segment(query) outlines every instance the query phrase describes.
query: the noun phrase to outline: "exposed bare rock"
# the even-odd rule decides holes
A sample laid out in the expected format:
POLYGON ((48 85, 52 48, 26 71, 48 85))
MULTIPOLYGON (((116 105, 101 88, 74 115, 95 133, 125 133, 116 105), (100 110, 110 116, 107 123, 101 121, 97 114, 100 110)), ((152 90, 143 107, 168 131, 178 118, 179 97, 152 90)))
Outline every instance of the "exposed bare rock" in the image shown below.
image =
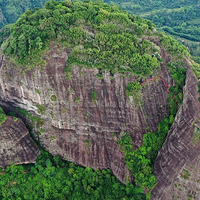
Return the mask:
MULTIPOLYGON (((126 94, 126 87, 129 82, 135 81, 136 77, 126 75, 116 74, 112 75, 107 71, 102 72, 104 78, 98 78, 96 75, 100 72, 96 69, 81 68, 80 66, 73 66, 71 74, 71 80, 67 80, 64 70, 67 65, 67 60, 70 53, 67 49, 58 50, 60 47, 51 46, 51 51, 48 52, 46 58, 46 65, 42 69, 38 67, 31 71, 24 74, 11 62, 1 55, 0 64, 0 101, 2 106, 9 108, 16 107, 24 108, 34 114, 41 116, 46 121, 42 128, 45 130, 39 137, 41 144, 50 152, 55 155, 59 155, 66 159, 81 165, 101 169, 110 168, 120 181, 125 182, 127 175, 130 175, 124 161, 124 155, 120 150, 117 142, 120 131, 130 132, 135 148, 141 145, 143 135, 146 131, 151 130, 156 131, 159 122, 168 114, 167 105, 168 89, 159 78, 153 81, 149 81, 152 77, 140 81, 147 84, 137 96, 141 99, 139 104, 132 98, 128 98, 126 94), (42 105, 44 109, 42 114, 38 111, 37 105, 42 105), (97 93, 97 99, 92 99, 92 92, 97 93), (117 132, 116 136, 113 132, 117 132)), ((184 88, 184 98, 175 119, 174 123, 169 132, 167 139, 157 157, 154 170, 158 181, 152 193, 152 200, 161 199, 165 200, 176 199, 186 199, 190 196, 197 198, 199 194, 199 189, 198 182, 200 178, 197 169, 199 165, 200 139, 198 131, 200 127, 199 116, 200 106, 198 100, 199 95, 197 91, 197 78, 188 66, 186 84, 184 88)), ((169 61, 169 57, 161 48, 161 55, 165 61, 161 70, 156 73, 162 74, 162 78, 166 84, 171 86, 174 84, 164 64, 169 61)))
MULTIPOLYGON (((130 132, 135 148, 141 145, 143 134, 150 130, 156 131, 158 124, 168 113, 167 105, 168 97, 168 86, 173 86, 174 83, 165 65, 170 59, 169 55, 161 48, 161 56, 165 61, 160 71, 155 72, 163 79, 149 77, 145 80, 138 80, 145 85, 138 95, 139 103, 137 103, 133 97, 128 98, 126 94, 126 87, 128 83, 136 80, 137 77, 115 73, 114 75, 107 71, 100 72, 96 69, 83 68, 79 66, 73 66, 71 73, 71 79, 67 80, 64 70, 67 65, 67 59, 70 54, 69 50, 58 47, 52 45, 46 56, 46 65, 42 69, 36 66, 33 70, 25 73, 21 73, 19 68, 12 62, 3 56, 0 56, 0 103, 4 108, 11 109, 15 107, 23 108, 43 118, 46 121, 42 128, 44 130, 39 137, 40 142, 50 153, 61 156, 65 159, 69 160, 81 165, 102 169, 110 168, 121 182, 125 182, 127 175, 130 175, 129 171, 125 165, 124 155, 120 150, 117 142, 120 132, 130 132), (97 99, 92 99, 92 93, 96 93, 97 99), (101 72, 103 77, 99 79, 96 75, 101 72), (43 111, 39 113, 38 104, 43 111)), ((186 84, 184 88, 184 98, 165 142, 157 157, 154 169, 157 179, 157 183, 152 192, 152 200, 160 199, 164 200, 177 199, 187 199, 191 197, 198 199, 200 188, 198 184, 200 179, 200 173, 198 173, 200 160, 199 151, 200 153, 200 105, 198 100, 197 83, 199 82, 189 66, 187 72, 186 84)))
POLYGON ((16 118, 14 119, 11 117, 7 117, 6 121, 0 126, 0 167, 4 168, 9 165, 14 164, 22 164, 31 163, 35 162, 36 159, 40 153, 39 149, 30 136, 29 132, 24 124, 21 120, 16 118))
POLYGON ((167 140, 165 142, 157 157, 154 170, 157 178, 157 184, 153 191, 152 199, 160 199, 164 200, 177 199, 185 200, 194 197, 195 199, 199 199, 199 190, 200 188, 198 183, 200 174, 199 171, 199 166, 200 140, 200 136, 198 131, 200 126, 199 117, 200 119, 200 105, 198 101, 199 95, 197 91, 197 85, 198 81, 196 77, 190 68, 189 68, 187 72, 186 84, 184 88, 184 97, 183 102, 177 114, 174 122, 172 127, 168 134, 167 140))
MULTIPOLYGON (((167 90, 162 81, 158 79, 152 82, 148 82, 141 92, 141 103, 135 103, 134 98, 127 98, 126 93, 126 87, 128 83, 134 81, 135 77, 127 75, 123 76, 117 73, 113 75, 108 72, 104 71, 102 80, 96 76, 99 70, 95 69, 82 68, 78 66, 74 66, 71 73, 71 81, 67 80, 64 70, 67 65, 66 61, 70 53, 67 49, 60 49, 51 45, 51 51, 47 53, 46 60, 47 64, 42 70, 37 67, 31 72, 24 74, 19 72, 19 67, 15 67, 12 63, 2 56, 0 70, 0 101, 3 106, 16 107, 24 108, 40 116, 45 119, 44 131, 40 136, 41 143, 47 150, 53 154, 61 155, 64 158, 84 166, 88 166, 101 169, 110 168, 120 181, 125 182, 126 176, 129 172, 125 165, 123 154, 120 150, 117 141, 120 131, 130 132, 133 142, 136 147, 141 144, 143 134, 149 130, 156 130, 159 122, 167 115, 167 90), (38 113, 37 105, 41 104, 46 108, 46 112, 42 115, 38 113), (98 95, 95 101, 91 96, 93 91, 98 95), (117 133, 116 137, 112 135, 114 131, 117 133)), ((164 67, 157 73, 163 73, 163 77, 167 84, 173 85, 173 82, 169 74, 164 67)))

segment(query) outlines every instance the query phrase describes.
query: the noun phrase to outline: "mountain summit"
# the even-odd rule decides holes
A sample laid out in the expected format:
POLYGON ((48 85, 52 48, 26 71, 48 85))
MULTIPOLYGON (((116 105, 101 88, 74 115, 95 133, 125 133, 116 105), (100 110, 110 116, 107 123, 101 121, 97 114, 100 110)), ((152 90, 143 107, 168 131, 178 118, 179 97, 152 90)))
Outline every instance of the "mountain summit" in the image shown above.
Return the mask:
POLYGON ((155 25, 149 21, 123 11, 117 6, 111 6, 105 3, 88 1, 78 2, 66 1, 62 2, 50 1, 45 4, 44 8, 33 11, 29 10, 23 14, 11 28, 7 38, 2 45, 2 50, 0 62, 0 104, 6 111, 14 111, 30 121, 35 131, 35 137, 46 150, 53 154, 83 166, 89 166, 95 169, 111 169, 116 177, 123 183, 130 181, 134 182, 149 197, 152 190, 152 199, 167 199, 173 189, 175 179, 182 170, 184 166, 198 158, 198 153, 199 140, 197 136, 199 132, 199 109, 200 111, 198 88, 199 66, 191 60, 187 49, 172 38, 157 31, 155 25))

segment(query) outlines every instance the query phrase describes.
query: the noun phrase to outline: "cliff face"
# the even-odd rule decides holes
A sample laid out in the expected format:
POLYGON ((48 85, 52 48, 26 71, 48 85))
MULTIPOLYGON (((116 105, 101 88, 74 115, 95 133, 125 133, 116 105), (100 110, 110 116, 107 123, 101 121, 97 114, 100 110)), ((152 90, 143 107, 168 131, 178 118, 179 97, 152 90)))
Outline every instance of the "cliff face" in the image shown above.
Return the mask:
MULTIPOLYGON (((120 131, 129 132, 136 148, 142 143, 142 135, 149 130, 156 131, 158 124, 168 113, 167 106, 168 86, 174 84, 165 66, 171 57, 161 48, 161 56, 165 61, 161 68, 162 69, 156 73, 162 75, 162 80, 149 77, 145 80, 141 80, 144 86, 138 95, 139 103, 133 98, 126 96, 126 87, 129 82, 133 82, 137 78, 126 75, 118 74, 110 74, 110 72, 102 72, 104 78, 98 78, 96 75, 100 72, 96 69, 82 68, 78 66, 74 66, 71 73, 71 80, 67 80, 64 71, 70 51, 57 46, 51 45, 51 49, 47 54, 45 58, 47 64, 42 69, 37 67, 30 71, 25 73, 21 73, 18 67, 7 58, 2 55, 0 61, 0 99, 1 105, 9 110, 15 107, 24 108, 33 114, 38 115, 46 121, 42 127, 44 130, 39 137, 41 144, 50 152, 55 155, 59 155, 66 159, 81 165, 101 169, 110 168, 120 181, 126 182, 126 176, 129 172, 125 165, 124 155, 120 150, 117 141, 120 137, 120 131), (91 97, 95 92, 95 98, 91 97)), ((157 157, 154 169, 157 179, 157 184, 152 193, 152 199, 186 199, 191 196, 197 198, 199 189, 199 175, 197 171, 199 165, 200 135, 199 113, 200 107, 198 100, 199 95, 197 91, 197 86, 198 80, 192 71, 188 66, 183 102, 179 109, 174 122, 169 132, 167 139, 157 157)))
POLYGON ((4 168, 9 165, 14 164, 18 164, 31 163, 35 162, 36 159, 40 153, 39 149, 32 139, 31 138, 29 132, 24 124, 21 120, 16 118, 14 119, 11 117, 7 117, 6 121, 0 126, 0 140, 1 138, 0 147, 0 167, 4 168))
POLYGON ((197 87, 198 81, 196 77, 190 68, 189 68, 187 72, 186 84, 184 88, 184 97, 183 102, 177 114, 174 122, 168 134, 168 136, 164 144, 157 157, 154 170, 157 178, 157 184, 153 191, 152 199, 161 199, 165 200, 176 199, 199 199, 200 195, 199 190, 200 190, 199 183, 199 163, 200 141, 200 134, 199 130, 200 124, 199 120, 200 114, 200 107, 198 99, 199 96, 197 87))
MULTIPOLYGON (((140 146, 143 134, 149 130, 156 131, 158 124, 167 114, 167 88, 160 79, 156 79, 153 81, 146 82, 146 85, 138 95, 141 99, 140 103, 135 103, 133 98, 127 98, 126 93, 126 87, 128 83, 134 81, 136 77, 123 76, 119 74, 112 75, 108 72, 103 72, 103 79, 96 77, 98 70, 94 69, 82 68, 78 66, 74 66, 71 73, 71 81, 67 80, 64 70, 67 64, 66 61, 70 53, 67 49, 58 50, 60 49, 52 45, 45 58, 47 63, 42 70, 37 67, 33 70, 25 74, 20 73, 19 67, 16 67, 3 56, 1 56, 0 77, 0 101, 2 106, 24 108, 33 113, 41 116, 46 121, 42 128, 46 130, 39 136, 42 145, 50 152, 61 156, 65 159, 69 160, 84 166, 89 166, 102 169, 106 168, 110 168, 120 181, 125 182, 126 176, 129 172, 125 166, 123 154, 120 150, 117 142, 120 132, 124 131, 130 132, 135 147, 140 146), (38 112, 37 105, 43 105, 43 115, 38 112), (95 92, 96 98, 91 97, 95 92), (117 133, 115 137, 114 131, 117 133)), ((165 68, 163 67, 159 73, 163 73, 163 78, 167 84, 173 85, 173 82, 165 68)))

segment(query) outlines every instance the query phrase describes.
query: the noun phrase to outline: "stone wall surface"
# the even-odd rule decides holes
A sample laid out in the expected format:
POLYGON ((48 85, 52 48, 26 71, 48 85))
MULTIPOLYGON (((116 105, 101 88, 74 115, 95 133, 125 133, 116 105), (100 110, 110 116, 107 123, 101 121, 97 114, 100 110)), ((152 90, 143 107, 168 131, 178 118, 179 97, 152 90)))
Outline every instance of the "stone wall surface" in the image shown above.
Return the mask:
MULTIPOLYGON (((24 72, 10 60, 4 56, 0 56, 0 105, 7 109, 19 108, 26 109, 34 115, 40 116, 45 122, 42 128, 44 130, 39 137, 40 143, 44 148, 54 155, 59 155, 63 158, 71 161, 83 166, 91 166, 92 168, 105 169, 110 168, 116 176, 121 182, 125 183, 127 177, 130 173, 125 164, 124 157, 124 153, 120 151, 117 141, 120 137, 120 132, 129 132, 133 141, 135 149, 142 144, 142 138, 143 134, 151 130, 156 131, 160 121, 169 114, 167 106, 168 98, 168 86, 173 86, 174 83, 166 67, 167 62, 170 60, 170 56, 161 48, 161 56, 164 60, 160 70, 145 79, 138 80, 144 85, 141 90, 137 95, 137 101, 132 97, 127 97, 126 92, 126 87, 128 83, 136 80, 136 76, 130 76, 127 74, 112 73, 108 71, 103 71, 93 68, 85 68, 78 66, 73 66, 71 73, 71 79, 68 80, 64 71, 67 66, 67 60, 70 54, 69 50, 59 47, 55 45, 51 45, 45 57, 46 65, 42 67, 36 67, 30 71, 24 72), (41 114, 38 109, 38 105, 42 106, 43 110, 41 114), (102 78, 97 77, 98 73, 102 74, 102 78), (158 74, 163 79, 155 78, 158 74), (97 98, 91 98, 94 93, 97 98)), ((178 111, 174 122, 169 132, 165 142, 157 157, 154 169, 157 179, 157 183, 152 192, 152 199, 186 199, 191 197, 198 198, 199 192, 199 188, 198 184, 199 178, 198 168, 200 147, 198 132, 200 126, 199 121, 200 106, 198 100, 199 96, 197 86, 198 80, 188 65, 186 63, 187 73, 183 101, 178 111), (179 185, 182 185, 182 194, 181 192, 179 185)))
POLYGON ((200 135, 199 131, 200 123, 200 105, 198 100, 199 96, 198 92, 198 81, 192 70, 188 67, 186 82, 184 89, 184 98, 182 104, 179 109, 176 116, 175 120, 168 134, 168 136, 162 148, 159 152, 155 164, 154 171, 156 175, 157 179, 157 184, 152 193, 152 200, 160 199, 164 200, 179 199, 183 200, 190 199, 199 199, 200 195, 199 178, 200 175, 198 165, 199 167, 200 143, 200 135))
POLYGON ((29 132, 22 120, 8 116, 5 122, 0 126, 0 167, 4 168, 9 165, 14 164, 21 164, 34 163, 36 159, 40 153, 39 149, 35 143, 30 136, 29 132))
MULTIPOLYGON (((157 79, 147 82, 137 97, 141 98, 140 103, 136 103, 133 97, 128 98, 126 94, 126 87, 128 83, 134 81, 137 77, 115 73, 114 75, 107 71, 102 72, 96 69, 82 68, 79 66, 74 66, 71 72, 71 79, 67 80, 64 70, 67 65, 67 60, 70 54, 69 50, 65 49, 60 49, 52 45, 45 58, 47 64, 42 68, 36 67, 31 71, 25 73, 21 72, 17 66, 3 56, 0 57, 0 104, 5 108, 19 107, 38 115, 46 121, 42 128, 46 130, 40 136, 41 144, 50 152, 55 155, 59 155, 66 159, 81 165, 102 169, 110 168, 120 181, 126 183, 126 176, 129 172, 125 165, 124 154, 121 152, 117 142, 120 132, 130 132, 135 148, 142 144, 142 135, 149 130, 156 131, 158 124, 168 113, 167 105, 168 89, 161 80, 157 79), (38 111, 37 105, 41 105, 47 109, 42 115, 38 111), (95 75, 101 72, 104 78, 99 78, 95 75), (97 95, 96 101, 92 97, 92 93, 97 95), (116 136, 112 133, 116 132, 116 136)), ((156 73, 160 73, 167 84, 173 85, 173 81, 163 65, 161 70, 156 73)), ((140 80, 141 83, 147 80, 140 80)), ((162 52, 164 58, 164 52, 162 52)))

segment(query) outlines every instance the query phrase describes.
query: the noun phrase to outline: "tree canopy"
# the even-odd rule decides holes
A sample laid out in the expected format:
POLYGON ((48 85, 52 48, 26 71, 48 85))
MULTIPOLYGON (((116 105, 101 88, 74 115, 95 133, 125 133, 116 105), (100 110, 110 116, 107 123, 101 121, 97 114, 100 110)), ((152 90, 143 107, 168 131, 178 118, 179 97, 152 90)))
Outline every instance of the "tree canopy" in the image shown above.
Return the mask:
POLYGON ((200 23, 199 0, 183 0, 185 1, 179 0, 174 1, 172 0, 161 0, 163 1, 157 0, 154 1, 150 0, 114 0, 110 1, 110 0, 105 1, 112 4, 114 3, 120 6, 122 9, 150 20, 152 21, 162 30, 173 36, 188 47, 195 60, 196 61, 200 62, 200 50, 199 46, 200 40, 200 28, 199 30, 200 23))
POLYGON ((155 25, 149 21, 129 14, 116 6, 110 6, 102 2, 98 3, 90 2, 73 2, 67 1, 63 2, 51 1, 46 3, 43 9, 29 10, 22 15, 12 27, 9 38, 3 43, 2 48, 4 53, 14 58, 17 63, 21 65, 32 66, 42 62, 41 57, 41 52, 48 48, 51 41, 58 41, 71 50, 71 55, 68 61, 69 69, 71 64, 77 64, 86 66, 112 70, 112 71, 131 72, 141 76, 146 76, 151 74, 154 70, 159 69, 160 64, 156 57, 151 56, 157 50, 149 40, 140 39, 146 35, 152 35, 155 25))
POLYGON ((62 161, 59 156, 54 156, 43 150, 41 150, 41 156, 39 156, 35 164, 13 166, 8 166, 5 171, 0 173, 0 199, 8 200, 15 199, 35 200, 38 199, 57 199, 82 200, 80 199, 89 200, 100 200, 104 199, 121 200, 127 199, 138 200, 145 200, 142 188, 136 187, 129 182, 126 187, 119 182, 112 174, 111 170, 94 170, 89 167, 85 168, 66 161, 62 161))
POLYGON ((0 22, 0 28, 1 28, 7 24, 8 24, 16 22, 16 21, 22 13, 23 13, 28 9, 32 9, 38 7, 38 8, 42 7, 47 0, 0 0, 0 13, 1 17, 0 22))

